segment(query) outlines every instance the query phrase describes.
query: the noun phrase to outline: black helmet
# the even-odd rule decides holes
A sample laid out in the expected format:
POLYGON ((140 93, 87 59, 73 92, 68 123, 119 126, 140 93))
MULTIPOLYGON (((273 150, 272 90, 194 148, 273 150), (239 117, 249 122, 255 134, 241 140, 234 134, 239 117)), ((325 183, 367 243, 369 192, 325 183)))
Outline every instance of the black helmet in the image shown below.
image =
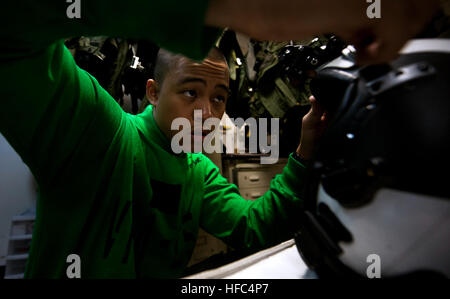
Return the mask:
POLYGON ((306 201, 307 208, 301 216, 303 229, 296 234, 297 247, 305 262, 322 277, 339 276, 370 277, 371 263, 377 259, 381 277, 395 277, 409 275, 434 275, 450 277, 450 185, 450 162, 450 40, 442 39, 412 40, 402 51, 398 59, 389 64, 364 67, 342 67, 342 56, 321 69, 311 84, 311 91, 317 99, 331 114, 331 122, 310 165, 311 172, 306 201))

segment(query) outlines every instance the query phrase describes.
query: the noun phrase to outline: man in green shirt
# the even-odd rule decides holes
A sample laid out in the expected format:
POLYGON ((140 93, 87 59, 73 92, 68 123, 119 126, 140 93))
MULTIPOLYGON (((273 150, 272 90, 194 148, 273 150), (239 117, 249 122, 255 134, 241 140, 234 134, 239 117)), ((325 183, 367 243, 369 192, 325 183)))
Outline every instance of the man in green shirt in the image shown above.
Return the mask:
POLYGON ((224 112, 228 91, 228 68, 223 56, 213 49, 202 63, 161 51, 155 80, 148 80, 147 93, 152 105, 143 113, 136 116, 125 113, 88 73, 78 68, 69 52, 62 42, 56 42, 25 57, 2 64, 2 79, 6 86, 17 85, 19 76, 29 87, 22 90, 7 88, 8 98, 29 97, 26 107, 12 104, 9 111, 1 110, 1 130, 33 172, 40 187, 36 221, 31 249, 25 277, 66 277, 67 257, 75 253, 81 258, 81 278, 122 277, 167 278, 180 277, 192 254, 200 227, 223 240, 234 248, 249 251, 262 249, 290 238, 296 227, 296 218, 301 207, 305 166, 291 157, 282 175, 273 180, 269 191, 257 201, 247 201, 241 197, 237 188, 221 176, 217 167, 202 154, 174 154, 171 149, 170 140, 174 133, 170 128, 173 118, 184 117, 193 121, 193 111, 200 108, 203 120, 212 117, 221 118, 224 112), (35 99, 35 88, 40 90, 39 97, 35 99))
MULTIPOLYGON (((81 257, 81 278, 159 278, 180 277, 191 256, 199 226, 234 247, 246 250, 257 250, 288 239, 296 228, 296 217, 301 209, 305 167, 291 156, 282 174, 273 180, 269 191, 256 201, 246 201, 240 196, 237 188, 226 181, 209 159, 201 154, 174 155, 171 151, 167 126, 173 116, 190 117, 191 108, 201 107, 205 117, 220 115, 227 80, 224 64, 213 55, 201 64, 181 59, 181 66, 170 69, 161 83, 149 81, 147 91, 153 104, 143 113, 136 116, 125 113, 91 75, 77 67, 61 39, 73 35, 103 35, 151 38, 163 47, 198 60, 205 58, 219 31, 203 25, 226 26, 218 16, 225 16, 227 10, 221 6, 222 15, 218 11, 217 4, 231 4, 227 1, 166 1, 82 1, 81 19, 67 19, 65 1, 23 1, 3 3, 0 27, 8 30, 0 33, 0 75, 1 89, 0 130, 31 170, 40 187, 32 245, 26 271, 26 277, 66 278, 67 257, 73 253, 81 257), (178 75, 194 75, 187 89, 176 89, 183 84, 173 84, 178 75)), ((313 127, 305 126, 304 137, 322 119, 321 110, 310 113, 313 127)), ((257 37, 262 36, 255 26, 240 23, 235 26, 257 37)), ((299 154, 305 153, 312 142, 302 140, 299 154)))

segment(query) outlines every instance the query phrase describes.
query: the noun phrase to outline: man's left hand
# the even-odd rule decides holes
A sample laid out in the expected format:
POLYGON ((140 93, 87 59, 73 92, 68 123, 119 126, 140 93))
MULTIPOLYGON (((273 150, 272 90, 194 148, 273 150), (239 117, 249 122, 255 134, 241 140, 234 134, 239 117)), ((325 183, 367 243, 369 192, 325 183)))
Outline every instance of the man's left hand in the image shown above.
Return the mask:
POLYGON ((328 122, 327 114, 322 107, 312 95, 309 99, 311 103, 311 108, 309 112, 303 117, 302 122, 301 138, 300 143, 296 151, 299 156, 306 160, 311 159, 315 146, 321 136, 324 132, 328 122))

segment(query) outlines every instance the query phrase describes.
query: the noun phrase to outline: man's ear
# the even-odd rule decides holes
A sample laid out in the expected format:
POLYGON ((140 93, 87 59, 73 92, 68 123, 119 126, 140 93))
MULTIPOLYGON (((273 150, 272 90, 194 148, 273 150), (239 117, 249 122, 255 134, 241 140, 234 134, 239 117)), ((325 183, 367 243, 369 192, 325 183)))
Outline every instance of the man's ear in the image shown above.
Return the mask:
POLYGON ((159 91, 159 87, 156 81, 152 79, 150 79, 147 81, 146 88, 146 95, 149 101, 153 106, 157 106, 159 98, 158 97, 159 91))

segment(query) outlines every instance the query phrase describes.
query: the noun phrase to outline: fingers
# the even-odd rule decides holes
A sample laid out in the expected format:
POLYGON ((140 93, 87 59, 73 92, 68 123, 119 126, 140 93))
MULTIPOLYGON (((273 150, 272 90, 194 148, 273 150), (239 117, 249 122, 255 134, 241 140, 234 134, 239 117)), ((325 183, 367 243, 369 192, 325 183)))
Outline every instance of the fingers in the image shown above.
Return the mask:
POLYGON ((350 44, 354 45, 357 50, 357 64, 374 64, 387 63, 397 58, 402 47, 406 44, 409 39, 413 38, 425 28, 439 8, 439 1, 435 0, 424 1, 422 0, 407 0, 403 1, 391 1, 384 6, 383 17, 378 21, 372 20, 364 26, 348 32, 343 35, 350 44), (410 20, 416 20, 411 23, 410 20))
POLYGON ((317 117, 321 117, 323 115, 324 111, 322 107, 315 98, 316 97, 312 96, 309 99, 309 100, 311 104, 311 114, 312 114, 317 117))
POLYGON ((388 63, 397 58, 399 51, 403 45, 407 41, 394 40, 389 42, 378 39, 377 40, 367 45, 361 47, 357 47, 357 64, 361 65, 368 64, 375 64, 388 63))
POLYGON ((356 63, 359 65, 387 63, 398 57, 398 51, 406 40, 400 39, 393 37, 386 33, 378 34, 374 32, 374 27, 369 29, 361 30, 351 36, 347 41, 356 48, 356 63))

